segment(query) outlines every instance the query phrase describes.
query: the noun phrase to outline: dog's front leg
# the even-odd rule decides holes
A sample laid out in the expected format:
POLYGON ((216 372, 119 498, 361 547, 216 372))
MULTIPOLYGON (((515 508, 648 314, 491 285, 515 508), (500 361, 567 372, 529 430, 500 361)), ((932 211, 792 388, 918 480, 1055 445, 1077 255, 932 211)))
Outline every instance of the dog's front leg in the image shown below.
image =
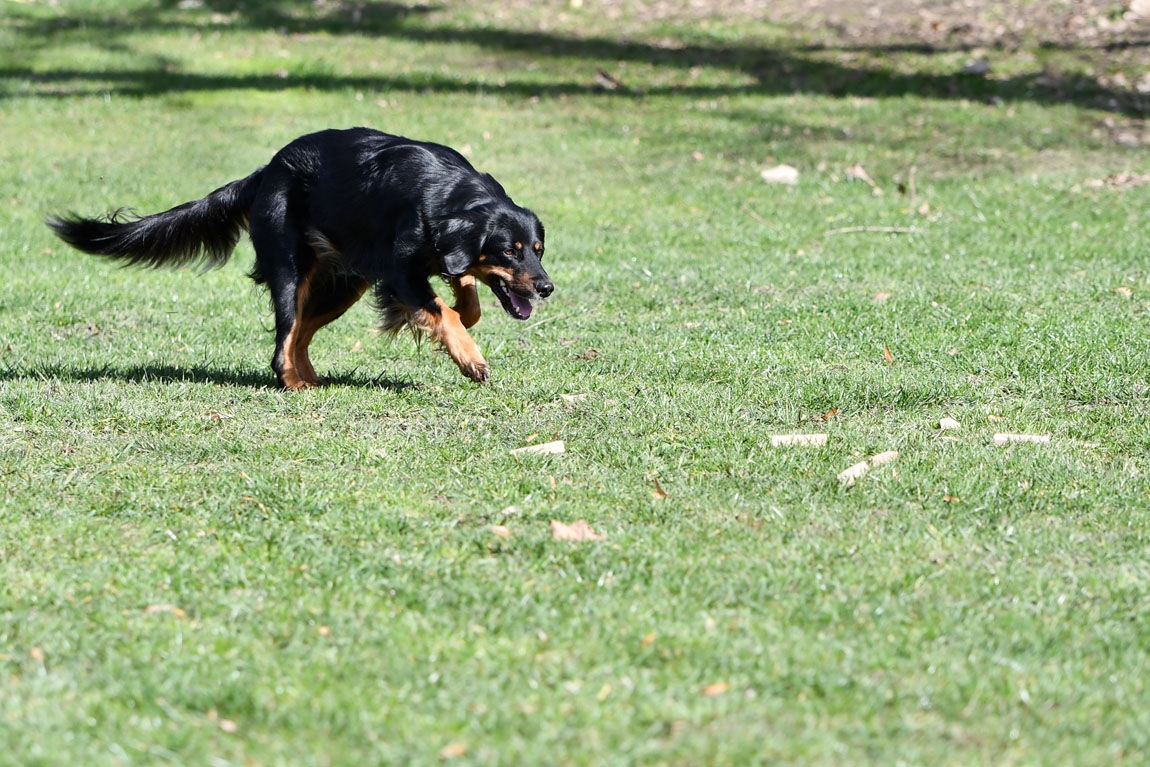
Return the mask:
POLYGON ((460 321, 464 328, 471 328, 479 321, 481 314, 481 309, 476 287, 474 276, 467 274, 458 277, 451 277, 450 282, 455 301, 453 310, 458 313, 460 321))
POLYGON ((412 318, 415 325, 426 332, 443 345, 462 373, 473 381, 484 382, 489 378, 489 367, 476 344, 467 331, 461 317, 461 313, 450 307, 440 298, 436 296, 432 303, 417 311, 412 318))

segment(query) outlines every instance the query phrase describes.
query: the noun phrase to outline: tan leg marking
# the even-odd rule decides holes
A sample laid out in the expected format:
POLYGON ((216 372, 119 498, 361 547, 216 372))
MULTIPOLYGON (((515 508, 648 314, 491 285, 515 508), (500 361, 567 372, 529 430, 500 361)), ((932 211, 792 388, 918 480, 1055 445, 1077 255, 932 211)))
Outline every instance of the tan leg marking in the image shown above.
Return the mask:
POLYGON ((300 337, 302 313, 309 291, 310 283, 316 271, 315 264, 297 286, 296 311, 293 324, 286 338, 281 352, 283 369, 282 382, 285 389, 292 390, 300 390, 318 385, 318 380, 310 366, 310 361, 305 362, 305 367, 301 367, 297 361, 296 346, 300 337))
POLYGON ((310 360, 308 349, 310 343, 316 332, 322 327, 339 318, 353 305, 358 301, 365 291, 368 285, 367 281, 361 281, 356 290, 346 303, 324 314, 313 316, 306 313, 301 317, 297 317, 296 327, 298 331, 294 346, 294 354, 295 366, 301 378, 314 385, 318 385, 319 379, 310 360))
POLYGON ((443 345, 462 373, 473 381, 480 382, 487 380, 489 373, 489 368, 479 349, 461 322, 460 315, 437 296, 435 302, 438 312, 421 309, 414 312, 411 316, 412 323, 418 328, 428 333, 437 341, 443 345))
POLYGON ((481 316, 481 309, 473 275, 466 274, 457 278, 452 278, 450 282, 455 301, 453 308, 459 315, 460 321, 464 328, 471 328, 478 322, 481 316))

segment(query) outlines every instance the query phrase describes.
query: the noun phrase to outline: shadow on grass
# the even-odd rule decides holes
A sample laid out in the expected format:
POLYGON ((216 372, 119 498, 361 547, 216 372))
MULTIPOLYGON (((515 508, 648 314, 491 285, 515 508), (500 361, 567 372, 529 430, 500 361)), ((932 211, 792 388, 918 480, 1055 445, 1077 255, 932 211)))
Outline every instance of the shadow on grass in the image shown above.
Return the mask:
MULTIPOLYGON (((523 64, 547 58, 591 61, 604 68, 623 61, 676 70, 722 69, 740 77, 741 83, 710 85, 673 84, 641 89, 603 87, 592 76, 545 83, 508 77, 498 83, 484 83, 463 72, 457 77, 427 74, 355 76, 315 73, 251 75, 207 75, 183 73, 161 61, 153 67, 118 70, 38 69, 13 65, 0 71, 0 77, 52 83, 52 87, 29 94, 71 96, 94 92, 141 96, 204 90, 369 89, 391 91, 503 93, 522 97, 594 94, 615 99, 665 94, 706 97, 752 93, 775 95, 805 93, 837 96, 899 97, 913 95, 927 98, 1066 103, 1134 115, 1147 114, 1149 100, 1137 94, 1104 86, 1084 74, 1056 78, 1036 72, 1000 79, 957 73, 898 72, 888 68, 869 68, 811 56, 823 53, 850 52, 934 54, 948 49, 912 43, 869 46, 812 46, 772 49, 756 44, 660 44, 599 36, 575 37, 540 31, 427 25, 408 21, 436 9, 432 6, 407 7, 391 3, 338 4, 317 14, 310 3, 210 0, 194 10, 175 10, 176 0, 163 0, 167 9, 140 9, 128 17, 77 13, 52 19, 16 17, 15 28, 34 47, 52 46, 61 35, 77 31, 90 42, 110 50, 124 33, 223 30, 275 31, 284 34, 331 34, 413 41, 439 45, 463 44, 523 56, 523 64), (204 11, 227 17, 227 24, 213 26, 204 18, 204 11)), ((1145 46, 1150 40, 1131 40, 1121 45, 1145 46)))
POLYGON ((73 97, 105 93, 141 97, 202 91, 257 90, 261 91, 370 89, 382 92, 488 93, 525 98, 600 95, 628 99, 665 95, 706 98, 755 94, 820 93, 836 97, 852 96, 882 98, 912 95, 934 99, 962 99, 992 103, 1025 100, 1048 104, 1069 103, 1136 116, 1147 113, 1146 105, 1127 95, 1101 88, 1093 79, 1077 74, 1051 83, 1040 72, 993 81, 974 75, 899 74, 884 70, 857 70, 813 63, 794 69, 780 64, 780 71, 789 71, 790 89, 756 83, 725 85, 666 85, 637 90, 605 90, 596 83, 511 81, 488 83, 467 78, 415 73, 404 77, 314 74, 218 75, 170 72, 163 69, 143 69, 94 71, 63 69, 42 72, 26 68, 0 68, 0 77, 52 83, 51 90, 34 92, 37 97, 73 97))
MULTIPOLYGON (((274 375, 249 369, 196 365, 184 367, 169 365, 140 365, 121 367, 109 364, 98 366, 49 365, 22 368, 12 367, 0 369, 0 381, 45 380, 76 382, 91 382, 111 380, 133 383, 202 383, 225 386, 277 389, 274 375)), ((389 378, 382 375, 374 377, 353 373, 323 377, 325 385, 386 389, 396 391, 420 388, 419 383, 389 378)))

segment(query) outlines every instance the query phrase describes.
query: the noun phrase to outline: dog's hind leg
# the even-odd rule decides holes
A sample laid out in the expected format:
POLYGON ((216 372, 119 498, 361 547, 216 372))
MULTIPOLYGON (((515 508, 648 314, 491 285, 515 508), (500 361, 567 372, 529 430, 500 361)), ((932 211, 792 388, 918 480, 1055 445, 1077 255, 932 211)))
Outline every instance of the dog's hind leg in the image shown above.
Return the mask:
POLYGON ((253 209, 250 230, 257 261, 254 273, 267 284, 271 295, 275 317, 276 342, 271 365, 282 386, 292 391, 319 385, 309 362, 306 370, 297 366, 295 348, 301 332, 299 320, 308 298, 318 259, 303 234, 293 222, 288 203, 286 191, 277 191, 257 201, 253 209))
POLYGON ((364 293, 368 285, 367 281, 357 276, 344 275, 324 266, 323 262, 309 283, 307 295, 297 316, 293 350, 295 367, 301 379, 312 382, 319 381, 309 357, 308 347, 316 331, 343 315, 364 293))

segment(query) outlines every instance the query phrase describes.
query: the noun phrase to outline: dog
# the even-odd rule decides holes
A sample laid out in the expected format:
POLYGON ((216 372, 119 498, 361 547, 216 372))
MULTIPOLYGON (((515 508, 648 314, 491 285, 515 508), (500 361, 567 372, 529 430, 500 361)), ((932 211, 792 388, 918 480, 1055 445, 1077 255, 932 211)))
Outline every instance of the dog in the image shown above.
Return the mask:
POLYGON ((476 282, 487 285, 510 317, 523 321, 531 315, 534 302, 552 295, 554 287, 542 265, 545 237, 543 224, 533 212, 515 204, 497 180, 479 172, 458 152, 446 146, 409 139, 366 128, 321 131, 298 138, 279 151, 267 165, 196 200, 153 215, 125 217, 120 211, 95 219, 70 215, 50 218, 48 224, 62 240, 82 251, 145 267, 221 266, 229 259, 244 229, 248 230, 256 255, 250 278, 269 289, 275 316, 275 349, 271 365, 282 388, 299 391, 320 384, 307 350, 315 332, 344 313, 371 287, 386 329, 395 333, 405 326, 428 334, 446 350, 463 375, 478 383, 489 379, 490 368, 468 331, 481 315, 476 282), (455 300, 451 307, 437 296, 429 281, 435 275, 448 280, 455 300))

